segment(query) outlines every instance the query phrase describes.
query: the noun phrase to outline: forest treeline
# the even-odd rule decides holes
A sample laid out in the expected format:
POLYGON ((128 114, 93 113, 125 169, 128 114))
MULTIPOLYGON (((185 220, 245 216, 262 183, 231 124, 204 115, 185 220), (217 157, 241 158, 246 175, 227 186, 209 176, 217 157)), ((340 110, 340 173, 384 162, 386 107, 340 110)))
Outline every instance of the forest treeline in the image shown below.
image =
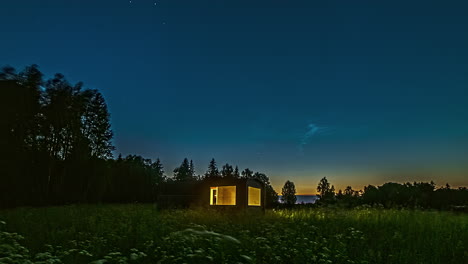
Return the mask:
MULTIPOLYGON (((272 187, 268 176, 263 173, 245 169, 240 171, 237 166, 226 164, 218 168, 215 160, 211 159, 205 174, 197 174, 193 162, 186 159, 174 170, 172 177, 166 176, 163 165, 159 159, 154 161, 135 155, 113 157, 112 132, 109 112, 103 95, 97 89, 88 89, 80 82, 73 84, 67 81, 64 75, 58 74, 46 80, 37 65, 31 65, 18 72, 14 68, 7 66, 0 70, 0 90, 2 97, 0 108, 1 127, 0 132, 0 208, 5 207, 54 205, 74 203, 87 203, 114 202, 118 203, 139 202, 155 202, 162 183, 170 181, 199 181, 205 178, 255 178, 266 185, 266 206, 271 207, 278 206, 278 195, 272 187)), ((373 205, 433 208, 447 208, 454 205, 467 205, 468 192, 466 188, 453 189, 448 186, 437 189, 433 183, 387 183, 378 187, 369 185, 362 191, 354 191, 351 187, 336 192, 324 177, 317 188, 321 198, 319 204, 326 205, 337 204, 349 207, 365 204, 373 205)), ((292 204, 296 203, 294 183, 287 181, 282 191, 284 204, 292 204)))
POLYGON ((207 177, 255 178, 267 185, 267 196, 270 201, 277 202, 278 196, 271 186, 269 179, 265 174, 246 169, 240 172, 238 168, 225 163, 219 170, 214 159, 210 162, 206 174, 196 175, 194 163, 185 158, 181 165, 173 171, 173 177, 166 177, 162 163, 158 160, 154 161, 135 155, 113 159, 112 153, 115 148, 112 144, 113 133, 111 129, 110 116, 104 97, 98 90, 85 88, 82 82, 72 84, 61 74, 57 74, 52 78, 46 80, 37 65, 31 65, 18 72, 12 67, 3 67, 0 72, 0 90, 3 97, 0 112, 2 122, 0 138, 1 146, 0 181, 0 207, 55 205, 72 203, 123 202, 155 202, 161 183, 168 181, 197 181, 207 177))
MULTIPOLYGON (((334 206, 347 208, 351 208, 364 205, 387 208, 394 208, 451 209, 467 211, 468 201, 468 190, 466 187, 452 188, 447 183, 444 187, 436 188, 435 182, 408 182, 403 184, 390 182, 384 184, 380 186, 369 185, 364 187, 364 190, 355 190, 349 185, 343 190, 336 191, 334 186, 329 183, 326 176, 319 181, 317 188, 317 192, 320 199, 313 206, 334 206)), ((282 194, 281 198, 284 205, 290 207, 296 205, 296 194, 294 182, 286 181, 282 190, 282 194)))

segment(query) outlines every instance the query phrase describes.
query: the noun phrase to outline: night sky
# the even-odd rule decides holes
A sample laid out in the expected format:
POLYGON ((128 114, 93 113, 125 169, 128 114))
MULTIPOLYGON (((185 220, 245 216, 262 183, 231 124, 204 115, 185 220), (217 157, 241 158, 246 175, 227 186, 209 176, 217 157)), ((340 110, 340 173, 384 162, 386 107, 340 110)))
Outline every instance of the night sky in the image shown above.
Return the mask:
POLYGON ((277 192, 287 179, 294 181, 299 194, 314 194, 318 181, 325 176, 339 189, 351 185, 356 189, 391 181, 435 181, 438 186, 448 182, 453 186, 468 185, 468 1, 379 1, 211 0, 131 0, 0 0, 0 64, 20 68, 36 62, 47 76, 60 71, 72 82, 83 81, 87 87, 99 89, 105 96, 110 110, 117 154, 137 154, 150 158, 160 157, 168 174, 186 157, 194 160, 197 172, 203 175, 211 158, 215 158, 220 166, 226 162, 268 174, 277 192))

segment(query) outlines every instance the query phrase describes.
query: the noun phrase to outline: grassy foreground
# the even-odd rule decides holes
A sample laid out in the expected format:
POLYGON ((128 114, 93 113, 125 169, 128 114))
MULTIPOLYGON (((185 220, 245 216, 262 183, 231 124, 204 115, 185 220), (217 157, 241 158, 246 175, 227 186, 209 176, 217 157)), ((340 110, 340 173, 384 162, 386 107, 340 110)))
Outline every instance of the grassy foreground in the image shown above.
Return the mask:
POLYGON ((75 205, 59 207, 39 208, 24 208, 0 211, 0 263, 302 263, 468 263, 468 214, 457 215, 449 212, 436 212, 397 210, 363 209, 346 210, 340 209, 304 209, 288 211, 267 211, 265 215, 225 214, 213 211, 195 210, 157 211, 152 205, 75 205))

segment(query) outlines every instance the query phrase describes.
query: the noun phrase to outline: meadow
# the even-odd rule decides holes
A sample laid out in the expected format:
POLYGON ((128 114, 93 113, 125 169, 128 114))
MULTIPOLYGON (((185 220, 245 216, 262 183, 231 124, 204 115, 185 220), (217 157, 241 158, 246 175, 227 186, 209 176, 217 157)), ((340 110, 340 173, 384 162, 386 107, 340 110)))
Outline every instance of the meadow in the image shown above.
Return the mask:
POLYGON ((410 210, 389 210, 368 208, 352 209, 337 209, 315 208, 291 210, 269 210, 264 214, 226 213, 203 209, 191 210, 157 210, 153 205, 127 204, 123 205, 77 205, 37 208, 20 208, 0 211, 0 263, 197 263, 428 263, 468 263, 468 215, 449 212, 410 210))

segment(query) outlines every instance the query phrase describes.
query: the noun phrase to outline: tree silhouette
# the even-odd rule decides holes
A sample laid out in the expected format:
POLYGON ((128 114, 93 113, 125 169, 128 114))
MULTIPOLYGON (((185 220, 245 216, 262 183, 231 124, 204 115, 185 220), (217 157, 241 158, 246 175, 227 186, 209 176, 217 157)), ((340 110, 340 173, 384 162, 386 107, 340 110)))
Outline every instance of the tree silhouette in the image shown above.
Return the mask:
POLYGON ((54 78, 47 81, 45 99, 47 103, 44 108, 44 114, 46 122, 46 137, 47 148, 51 156, 61 160, 67 160, 80 145, 80 143, 84 143, 84 136, 81 131, 82 125, 82 111, 84 107, 84 101, 81 95, 82 84, 78 83, 73 86, 68 82, 62 74, 56 74, 54 78))
POLYGON ((225 178, 233 178, 233 167, 227 163, 224 165, 223 166, 221 172, 221 176, 225 178))
POLYGON ((254 172, 247 168, 245 169, 241 172, 242 178, 246 179, 254 177, 253 176, 253 174, 254 172))
POLYGON ((354 195, 355 191, 353 190, 351 186, 347 186, 344 192, 344 195, 350 197, 352 197, 354 195))
POLYGON ((282 189, 282 195, 281 199, 285 205, 291 206, 295 204, 297 200, 296 195, 296 191, 294 183, 288 180, 289 181, 286 181, 282 189))
POLYGON ((266 186, 265 184, 266 200, 265 206, 268 208, 273 208, 277 206, 278 206, 279 200, 279 196, 277 192, 274 189, 271 184, 267 184, 266 186))
POLYGON ((84 112, 82 120, 83 126, 82 131, 86 139, 88 140, 91 152, 90 155, 94 157, 106 159, 112 157, 112 151, 114 148, 111 141, 113 134, 110 123, 110 114, 108 113, 107 106, 101 93, 96 90, 84 90, 81 94, 85 103, 83 107, 84 112))
POLYGON ((97 188, 105 189, 107 173, 103 171, 105 166, 101 158, 110 158, 113 147, 111 143, 112 133, 110 129, 109 115, 103 96, 96 90, 84 89, 82 82, 71 86, 62 74, 56 74, 54 78, 44 82, 40 71, 37 65, 30 65, 17 74, 13 67, 4 67, 0 74, 0 80, 12 82, 14 88, 3 87, 8 85, 2 84, 2 93, 8 97, 12 105, 8 106, 4 104, 9 110, 3 112, 9 132, 1 137, 9 142, 9 157, 17 169, 10 169, 6 166, 1 166, 9 171, 6 175, 10 175, 18 185, 13 188, 19 196, 23 196, 32 201, 39 202, 49 202, 70 200, 77 201, 88 199, 90 190, 94 190, 101 195, 104 191, 96 191, 97 188), (27 195, 19 195, 22 191, 27 192, 27 195), (12 153, 19 153, 15 157, 12 153), (34 199, 29 198, 32 194, 34 199))
POLYGON ((210 162, 208 168, 208 169, 205 174, 205 178, 216 178, 220 176, 219 173, 218 168, 217 168, 215 159, 213 158, 210 162))
POLYGON ((190 160, 189 168, 189 172, 190 178, 195 179, 196 177, 195 171, 195 167, 193 162, 194 161, 190 160))
POLYGON ((239 170, 237 165, 236 165, 234 170, 233 177, 236 178, 240 178, 240 175, 239 170))
POLYGON ((3 80, 18 81, 18 76, 15 68, 11 66, 7 65, 8 66, 3 66, 0 72, 0 80, 3 80))
POLYGON ((179 181, 189 181, 194 179, 194 175, 189 162, 187 158, 185 158, 180 166, 174 169, 174 180, 179 181))
POLYGON ((328 181, 326 177, 325 177, 321 179, 317 187, 317 191, 320 195, 320 203, 325 204, 332 202, 334 202, 335 198, 335 189, 333 185, 330 188, 330 184, 328 181))
POLYGON ((152 181, 153 185, 157 186, 159 185, 166 180, 166 178, 164 174, 164 168, 159 158, 157 158, 157 159, 155 162, 151 164, 151 168, 153 172, 153 174, 152 181))
POLYGON ((3 67, 0 73, 0 91, 3 99, 0 105, 0 118, 1 122, 0 131, 0 181, 0 206, 4 205, 20 205, 29 202, 37 204, 44 199, 44 195, 43 191, 46 177, 44 172, 44 168, 43 156, 40 152, 41 148, 40 143, 42 138, 40 133, 41 129, 41 96, 42 74, 36 65, 32 65, 27 67, 18 74, 14 68, 9 66, 3 67))
POLYGON ((330 185, 326 177, 323 177, 320 181, 317 187, 317 192, 319 193, 321 197, 324 197, 330 190, 330 185))

